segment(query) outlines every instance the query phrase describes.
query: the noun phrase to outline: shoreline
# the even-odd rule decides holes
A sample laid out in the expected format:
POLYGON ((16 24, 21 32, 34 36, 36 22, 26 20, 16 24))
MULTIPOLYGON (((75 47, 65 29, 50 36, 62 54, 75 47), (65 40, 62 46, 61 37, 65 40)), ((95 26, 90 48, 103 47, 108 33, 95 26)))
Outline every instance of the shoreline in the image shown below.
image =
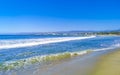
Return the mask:
POLYGON ((87 55, 78 56, 62 61, 58 62, 60 61, 51 64, 45 65, 34 65, 30 67, 32 68, 25 68, 17 70, 13 70, 13 71, 5 73, 2 74, 4 75, 8 75, 8 74, 9 73, 9 75, 116 75, 120 75, 120 69, 119 71, 120 68, 119 67, 120 63, 118 63, 118 70, 119 74, 111 74, 113 73, 117 73, 113 70, 117 70, 115 69, 117 68, 113 69, 115 66, 116 68, 116 64, 113 64, 112 68, 113 67, 112 69, 109 68, 111 68, 112 63, 108 63, 112 61, 113 63, 116 62, 119 60, 120 62, 120 54, 119 56, 120 52, 120 49, 111 49, 113 50, 109 50, 93 52, 86 54, 87 55), (104 71, 109 72, 109 69, 111 70, 112 73, 109 74, 107 73, 101 73, 101 70, 102 72, 104 68, 104 71), (112 57, 115 60, 111 60, 112 57))
POLYGON ((57 64, 53 64, 44 68, 44 71, 43 69, 39 69, 31 75, 40 75, 38 74, 43 75, 120 75, 120 63, 117 61, 120 61, 120 54, 119 56, 120 52, 120 49, 114 49, 112 50, 107 51, 93 52, 86 55, 76 57, 67 61, 64 61, 57 64), (104 71, 106 72, 101 73, 101 71, 105 70, 104 71), (114 64, 114 63, 118 63, 119 64, 114 64), (116 69, 117 66, 117 71, 116 69), (116 74, 117 73, 119 74, 116 74))
POLYGON ((97 61, 99 57, 100 56, 108 51, 101 51, 99 52, 92 52, 85 55, 74 57, 63 61, 57 62, 50 64, 46 65, 38 66, 35 68, 33 68, 34 66, 30 69, 30 68, 20 70, 17 72, 14 71, 10 74, 13 75, 89 75, 89 73, 93 70, 90 68, 93 68, 97 61))

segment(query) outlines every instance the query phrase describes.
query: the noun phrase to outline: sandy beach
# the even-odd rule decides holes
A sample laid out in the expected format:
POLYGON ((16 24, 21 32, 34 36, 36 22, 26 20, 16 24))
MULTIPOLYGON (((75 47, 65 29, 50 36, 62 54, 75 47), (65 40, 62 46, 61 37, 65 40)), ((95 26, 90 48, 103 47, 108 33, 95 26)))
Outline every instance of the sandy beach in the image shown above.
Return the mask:
POLYGON ((89 75, 120 75, 120 49, 116 50, 118 51, 111 52, 107 54, 100 57, 98 62, 93 72, 91 72, 93 73, 89 75))

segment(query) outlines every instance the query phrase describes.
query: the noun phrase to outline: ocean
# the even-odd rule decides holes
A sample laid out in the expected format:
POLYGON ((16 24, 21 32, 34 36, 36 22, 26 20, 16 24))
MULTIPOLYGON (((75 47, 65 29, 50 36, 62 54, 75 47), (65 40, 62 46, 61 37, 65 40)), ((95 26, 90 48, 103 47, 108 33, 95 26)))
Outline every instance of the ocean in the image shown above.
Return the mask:
POLYGON ((24 67, 29 64, 29 66, 36 63, 45 63, 50 61, 62 59, 71 57, 71 56, 87 54, 89 52, 99 51, 108 50, 120 47, 120 36, 74 36, 52 35, 0 35, 0 71, 12 70, 13 69, 24 67))

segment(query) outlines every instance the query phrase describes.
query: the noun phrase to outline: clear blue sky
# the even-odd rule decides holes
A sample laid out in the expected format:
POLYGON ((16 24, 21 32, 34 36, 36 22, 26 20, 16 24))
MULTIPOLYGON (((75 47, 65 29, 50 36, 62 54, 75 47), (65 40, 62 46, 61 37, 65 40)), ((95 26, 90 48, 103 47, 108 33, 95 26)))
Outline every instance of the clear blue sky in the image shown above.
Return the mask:
POLYGON ((120 29, 120 0, 0 0, 0 33, 4 33, 29 32, 39 32, 56 31, 60 31, 79 30, 107 30, 120 29))

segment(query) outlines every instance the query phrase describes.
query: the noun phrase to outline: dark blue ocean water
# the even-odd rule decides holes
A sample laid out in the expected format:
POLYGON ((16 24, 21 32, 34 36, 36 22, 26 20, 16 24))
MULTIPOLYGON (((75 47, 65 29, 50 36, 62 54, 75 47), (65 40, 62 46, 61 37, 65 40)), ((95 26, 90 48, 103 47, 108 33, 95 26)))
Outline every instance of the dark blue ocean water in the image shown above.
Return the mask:
POLYGON ((0 62, 3 63, 5 62, 18 60, 28 58, 35 56, 41 56, 45 55, 61 53, 68 52, 76 52, 86 50, 93 50, 102 49, 119 47, 120 45, 120 36, 95 36, 97 37, 86 36, 87 37, 91 37, 91 38, 80 39, 76 39, 74 38, 79 38, 81 37, 84 38, 85 36, 83 37, 82 36, 78 37, 62 36, 44 35, 0 35, 0 62), (71 39, 72 37, 72 40, 67 40, 66 42, 66 39, 71 39), (50 43, 46 43, 44 42, 49 42, 50 40, 50 43), (61 41, 62 42, 57 42, 57 41, 61 41), (45 44, 40 44, 43 43, 45 44), (52 43, 51 41, 52 39, 52 43))

